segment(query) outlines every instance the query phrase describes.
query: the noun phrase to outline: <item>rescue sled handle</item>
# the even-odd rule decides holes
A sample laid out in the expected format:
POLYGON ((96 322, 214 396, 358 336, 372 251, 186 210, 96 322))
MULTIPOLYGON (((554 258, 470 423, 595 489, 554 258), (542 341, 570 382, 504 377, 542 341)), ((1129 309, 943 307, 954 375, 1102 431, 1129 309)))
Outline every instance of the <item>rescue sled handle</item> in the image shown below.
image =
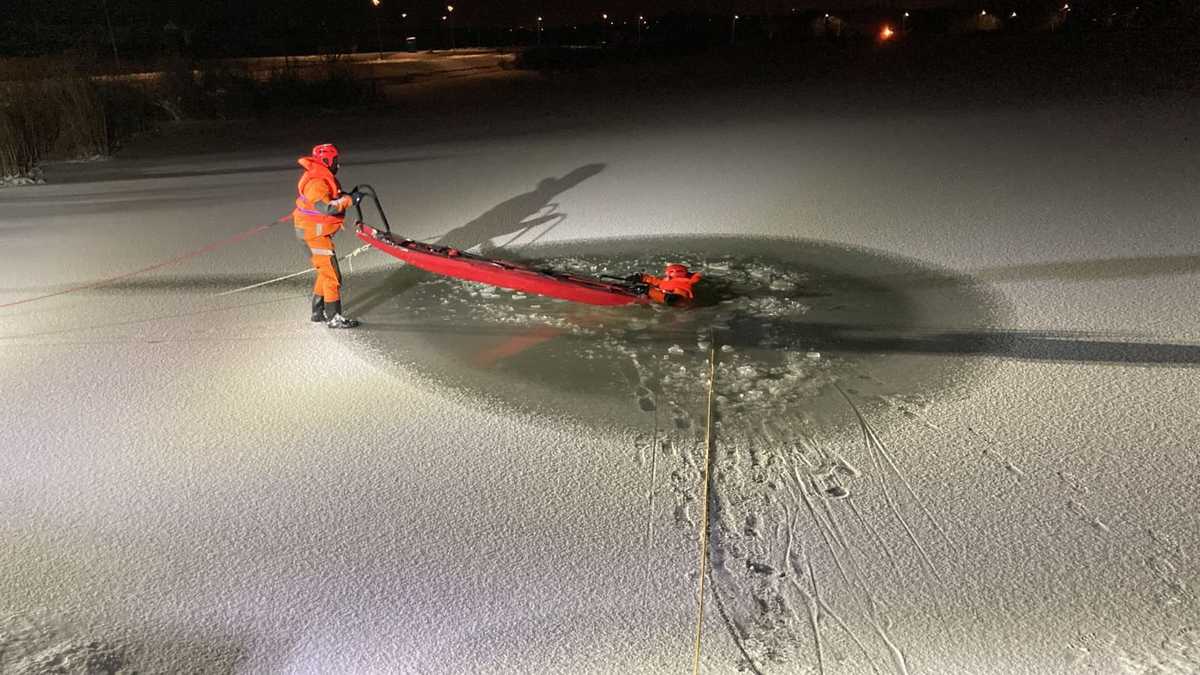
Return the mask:
MULTIPOLYGON (((365 197, 369 197, 374 204, 377 212, 382 223, 384 231, 390 234, 390 225, 375 190, 371 185, 365 184, 361 185, 356 185, 350 192, 361 192, 365 197)), ((356 211, 356 223, 364 223, 361 201, 355 203, 354 207, 356 211)))

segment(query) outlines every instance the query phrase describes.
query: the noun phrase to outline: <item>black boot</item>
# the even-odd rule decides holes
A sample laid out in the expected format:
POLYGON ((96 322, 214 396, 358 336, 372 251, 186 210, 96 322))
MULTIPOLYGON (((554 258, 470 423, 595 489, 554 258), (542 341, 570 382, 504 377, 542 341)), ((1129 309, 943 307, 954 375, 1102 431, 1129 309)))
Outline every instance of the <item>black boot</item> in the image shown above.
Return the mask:
POLYGON ((339 300, 326 303, 325 310, 325 315, 328 319, 326 325, 330 328, 353 328, 359 325, 359 321, 342 316, 341 311, 341 302, 339 300))
POLYGON ((315 323, 318 322, 325 322, 326 320, 324 315, 325 305, 323 296, 319 295, 314 295, 312 298, 312 311, 310 320, 315 323))

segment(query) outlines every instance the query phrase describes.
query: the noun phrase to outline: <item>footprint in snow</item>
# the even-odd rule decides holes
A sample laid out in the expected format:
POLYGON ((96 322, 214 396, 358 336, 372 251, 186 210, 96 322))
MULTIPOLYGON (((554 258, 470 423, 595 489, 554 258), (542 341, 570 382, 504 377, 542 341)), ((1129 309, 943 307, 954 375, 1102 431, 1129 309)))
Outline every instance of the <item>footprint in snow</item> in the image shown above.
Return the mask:
POLYGON ((840 485, 832 485, 824 490, 825 495, 832 499, 843 499, 848 497, 849 493, 845 488, 840 485))

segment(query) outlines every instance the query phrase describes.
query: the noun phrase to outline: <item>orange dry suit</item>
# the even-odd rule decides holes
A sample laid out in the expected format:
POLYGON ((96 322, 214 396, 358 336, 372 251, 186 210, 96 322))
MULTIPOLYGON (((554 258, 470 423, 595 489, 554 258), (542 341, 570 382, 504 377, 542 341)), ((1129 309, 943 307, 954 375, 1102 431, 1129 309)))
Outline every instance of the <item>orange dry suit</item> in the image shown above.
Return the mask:
POLYGON ((343 195, 339 183, 328 168, 312 157, 301 157, 297 162, 306 170, 298 182, 298 196, 293 214, 297 237, 304 241, 310 252, 310 260, 317 273, 313 291, 314 296, 321 296, 328 303, 340 301, 341 274, 338 267, 332 236, 343 227, 346 210, 353 204, 350 195, 343 195))
POLYGON ((701 279, 702 275, 698 273, 692 273, 686 276, 662 277, 662 278, 647 274, 642 274, 642 282, 649 287, 647 293, 654 302, 671 305, 681 302, 689 302, 694 299, 693 285, 701 279))

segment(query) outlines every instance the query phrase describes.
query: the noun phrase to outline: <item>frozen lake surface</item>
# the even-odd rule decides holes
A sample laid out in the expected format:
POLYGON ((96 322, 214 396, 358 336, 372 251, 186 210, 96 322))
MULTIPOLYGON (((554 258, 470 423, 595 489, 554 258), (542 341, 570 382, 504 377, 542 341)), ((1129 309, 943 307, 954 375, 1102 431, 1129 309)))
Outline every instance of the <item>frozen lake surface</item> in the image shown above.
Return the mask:
MULTIPOLYGON (((0 300, 0 388, 4 393, 0 482, 0 671, 279 672, 678 672, 691 667, 710 353, 716 352, 711 557, 701 655, 704 672, 947 673, 1183 673, 1200 671, 1200 611, 1196 600, 1200 329, 1195 307, 1200 126, 1193 101, 1167 99, 983 110, 863 108, 762 91, 754 106, 660 101, 608 123, 568 120, 538 128, 508 109, 511 133, 415 138, 383 117, 340 136, 274 130, 237 152, 135 152, 108 162, 48 169, 50 184, 0 190, 0 238, 8 253, 0 300), (343 143, 343 184, 373 183, 403 234, 589 273, 627 274, 682 259, 712 279, 713 302, 692 310, 584 307, 428 276, 370 249, 344 262, 348 311, 365 322, 357 332, 333 332, 307 322, 308 276, 241 291, 307 265, 286 223, 217 250, 95 288, 12 304, 153 264, 277 219, 291 208, 297 154, 321 140, 343 143)), ((343 256, 360 243, 342 234, 343 256)))

